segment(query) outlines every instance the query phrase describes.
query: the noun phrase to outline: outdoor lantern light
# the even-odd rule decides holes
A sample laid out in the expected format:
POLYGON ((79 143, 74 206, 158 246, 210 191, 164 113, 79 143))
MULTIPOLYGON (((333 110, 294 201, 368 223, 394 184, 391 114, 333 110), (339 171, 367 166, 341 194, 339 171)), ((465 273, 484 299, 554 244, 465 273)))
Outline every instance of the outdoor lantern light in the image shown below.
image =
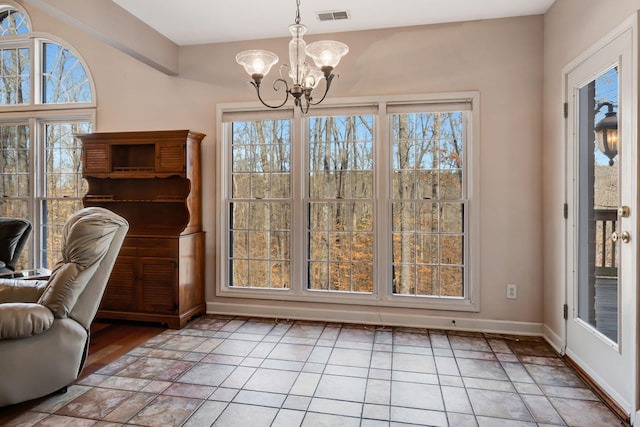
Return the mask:
POLYGON ((608 108, 604 118, 597 123, 594 129, 596 137, 596 142, 599 150, 609 158, 609 165, 613 167, 614 159, 618 153, 619 142, 618 135, 618 126, 617 113, 613 111, 613 105, 608 102, 598 103, 595 111, 597 112, 605 106, 608 108))
POLYGON ((296 1, 297 8, 295 22, 288 28, 293 38, 289 43, 289 76, 292 81, 290 85, 282 76, 282 68, 287 64, 281 65, 280 77, 274 81, 273 88, 276 92, 280 87, 284 87, 286 95, 282 103, 275 105, 267 104, 262 98, 260 92, 261 81, 279 59, 275 53, 263 50, 249 50, 241 52, 236 55, 236 60, 251 77, 250 83, 255 87, 258 98, 263 105, 270 108, 279 108, 285 105, 290 95, 293 97, 295 105, 299 107, 303 114, 307 113, 311 105, 317 105, 325 99, 334 76, 333 71, 342 57, 348 53, 349 49, 347 45, 341 42, 324 40, 308 44, 302 38, 308 28, 300 23, 300 0, 296 1), (324 95, 317 101, 313 101, 312 92, 324 77, 325 83, 324 95), (306 58, 307 54, 314 60, 315 67, 309 64, 306 58))

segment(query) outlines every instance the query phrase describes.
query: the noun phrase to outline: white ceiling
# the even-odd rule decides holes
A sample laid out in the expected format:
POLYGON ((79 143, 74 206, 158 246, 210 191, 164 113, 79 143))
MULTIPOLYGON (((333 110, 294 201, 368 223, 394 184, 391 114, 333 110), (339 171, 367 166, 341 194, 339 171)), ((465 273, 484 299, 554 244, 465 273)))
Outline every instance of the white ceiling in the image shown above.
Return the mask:
MULTIPOLYGON (((179 45, 202 44, 289 36, 288 27, 295 20, 296 0, 177 0, 112 0, 117 4, 179 45)), ((301 22, 308 27, 308 34, 315 34, 418 25, 541 14, 543 15, 555 0, 301 0, 300 10, 301 22), (319 22, 317 12, 340 11, 349 11, 350 19, 337 21, 319 22)))

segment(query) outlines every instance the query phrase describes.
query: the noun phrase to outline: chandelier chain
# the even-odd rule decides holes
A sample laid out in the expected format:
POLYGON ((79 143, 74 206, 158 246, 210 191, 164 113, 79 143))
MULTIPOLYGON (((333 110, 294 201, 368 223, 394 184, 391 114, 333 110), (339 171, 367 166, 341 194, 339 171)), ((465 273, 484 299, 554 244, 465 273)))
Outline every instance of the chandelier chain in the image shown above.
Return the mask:
POLYGON ((295 24, 300 24, 301 20, 300 13, 300 0, 296 0, 297 9, 296 12, 295 24))

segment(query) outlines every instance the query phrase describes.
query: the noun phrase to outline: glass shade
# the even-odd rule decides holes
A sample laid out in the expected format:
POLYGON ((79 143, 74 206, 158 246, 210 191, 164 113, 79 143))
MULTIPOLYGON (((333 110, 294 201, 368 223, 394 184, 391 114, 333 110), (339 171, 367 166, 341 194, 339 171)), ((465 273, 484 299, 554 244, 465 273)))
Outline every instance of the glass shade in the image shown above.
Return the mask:
POLYGON ((308 69, 305 78, 304 86, 307 88, 314 89, 319 83, 324 76, 324 73, 316 67, 308 67, 308 69))
POLYGON ((279 58, 276 54, 265 50, 248 50, 238 53, 236 56, 236 62, 243 66, 246 72, 251 76, 257 75, 266 76, 274 64, 278 62, 279 58))
POLYGON ((313 59, 317 67, 321 68, 324 67, 330 67, 335 68, 338 64, 341 58, 348 53, 349 49, 347 45, 341 42, 326 40, 314 42, 308 45, 305 52, 313 59))

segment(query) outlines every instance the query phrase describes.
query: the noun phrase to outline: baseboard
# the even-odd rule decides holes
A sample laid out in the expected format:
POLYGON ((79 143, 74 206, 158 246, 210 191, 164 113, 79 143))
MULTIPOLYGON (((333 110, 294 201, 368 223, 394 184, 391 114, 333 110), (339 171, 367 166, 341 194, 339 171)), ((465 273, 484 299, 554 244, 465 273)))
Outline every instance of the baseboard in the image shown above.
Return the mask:
POLYGON ((545 324, 543 327, 543 336, 549 344, 553 347, 555 351, 561 355, 564 355, 564 343, 563 339, 559 336, 551 329, 545 324))
POLYGON ((569 355, 565 354, 563 357, 566 362, 593 391, 602 399, 603 403, 609 407, 620 419, 627 423, 631 421, 628 412, 616 402, 606 390, 600 386, 596 380, 587 372, 569 355))
POLYGON ((385 326, 415 327, 437 329, 533 336, 543 336, 543 327, 542 323, 509 321, 464 317, 456 317, 455 313, 447 312, 441 316, 421 314, 419 310, 386 309, 382 307, 325 305, 319 306, 311 306, 307 304, 291 302, 264 303, 264 301, 249 302, 245 300, 241 302, 226 298, 224 302, 207 302, 207 314, 278 318, 276 319, 322 321, 378 325, 385 326))

